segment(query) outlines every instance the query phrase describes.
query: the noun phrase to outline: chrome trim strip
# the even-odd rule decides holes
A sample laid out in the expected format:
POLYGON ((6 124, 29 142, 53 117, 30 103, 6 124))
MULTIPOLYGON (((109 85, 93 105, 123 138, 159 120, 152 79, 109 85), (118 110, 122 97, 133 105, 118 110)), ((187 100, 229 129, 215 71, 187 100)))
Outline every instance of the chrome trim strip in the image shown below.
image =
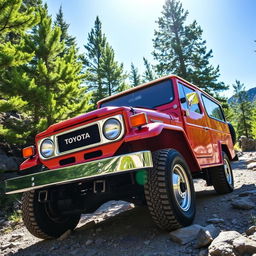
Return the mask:
POLYGON ((150 119, 151 122, 156 123, 165 123, 161 120, 153 119, 150 119))
POLYGON ((121 114, 117 115, 111 116, 110 117, 93 122, 71 129, 68 130, 42 139, 37 143, 37 150, 41 159, 46 160, 61 156, 75 152, 90 148, 109 143, 114 142, 121 139, 123 136, 125 132, 125 130, 123 118, 121 114), (98 126, 100 137, 100 142, 92 144, 82 147, 80 147, 60 153, 58 148, 57 137, 61 135, 65 134, 84 128, 91 126, 97 124, 98 126), (121 129, 122 129, 120 134, 117 138, 113 140, 109 140, 105 138, 102 131, 104 123, 107 120, 111 118, 116 118, 121 124, 121 129), (48 158, 46 158, 41 154, 40 150, 41 144, 45 139, 51 139, 54 143, 55 146, 54 155, 48 158))
POLYGON ((46 187, 56 185, 58 185, 75 182, 92 178, 99 176, 103 176, 111 174, 120 172, 137 170, 142 169, 152 168, 153 166, 152 156, 150 151, 141 151, 123 155, 97 160, 80 164, 57 169, 44 171, 33 174, 28 175, 5 180, 5 190, 6 194, 11 194, 23 192, 46 187))

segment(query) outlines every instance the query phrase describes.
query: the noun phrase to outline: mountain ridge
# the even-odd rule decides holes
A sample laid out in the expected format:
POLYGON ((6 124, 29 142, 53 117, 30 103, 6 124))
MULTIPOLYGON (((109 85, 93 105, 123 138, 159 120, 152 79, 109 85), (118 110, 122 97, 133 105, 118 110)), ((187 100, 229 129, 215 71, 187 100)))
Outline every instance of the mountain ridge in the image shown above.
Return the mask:
MULTIPOLYGON (((246 91, 246 95, 248 99, 248 101, 252 102, 256 101, 256 87, 254 87, 246 91)), ((234 94, 233 96, 228 99, 228 103, 231 104, 231 103, 235 103, 238 101, 235 98, 234 94)))

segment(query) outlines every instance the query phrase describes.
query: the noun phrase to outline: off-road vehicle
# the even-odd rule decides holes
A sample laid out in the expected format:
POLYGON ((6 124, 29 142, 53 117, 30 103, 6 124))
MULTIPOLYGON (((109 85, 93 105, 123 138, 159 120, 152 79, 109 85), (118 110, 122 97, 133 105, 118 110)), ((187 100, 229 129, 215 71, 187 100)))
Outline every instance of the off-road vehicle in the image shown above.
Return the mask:
POLYGON ((224 194, 232 191, 234 187, 234 181, 230 161, 236 160, 236 155, 233 147, 235 140, 234 132, 231 125, 226 120, 221 107, 218 101, 197 87, 179 77, 172 75, 130 89, 118 94, 104 99, 98 102, 98 109, 53 125, 36 136, 34 146, 23 149, 23 154, 26 159, 20 166, 19 176, 5 181, 6 194, 23 192, 22 207, 23 220, 28 230, 34 235, 40 238, 47 239, 57 237, 69 229, 74 229, 79 221, 81 214, 95 211, 102 204, 110 200, 125 200, 137 204, 146 203, 154 221, 161 229, 170 230, 191 224, 196 213, 195 194, 193 183, 193 178, 200 178, 205 179, 208 185, 213 185, 217 193, 224 194))

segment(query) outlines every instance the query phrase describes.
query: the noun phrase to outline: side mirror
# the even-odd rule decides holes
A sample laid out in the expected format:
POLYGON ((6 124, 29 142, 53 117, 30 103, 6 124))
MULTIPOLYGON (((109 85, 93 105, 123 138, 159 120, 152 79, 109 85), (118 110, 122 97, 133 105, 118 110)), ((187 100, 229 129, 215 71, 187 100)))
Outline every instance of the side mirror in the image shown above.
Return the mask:
POLYGON ((199 102, 198 94, 195 92, 190 93, 186 94, 186 98, 189 106, 190 107, 193 105, 200 103, 199 102))

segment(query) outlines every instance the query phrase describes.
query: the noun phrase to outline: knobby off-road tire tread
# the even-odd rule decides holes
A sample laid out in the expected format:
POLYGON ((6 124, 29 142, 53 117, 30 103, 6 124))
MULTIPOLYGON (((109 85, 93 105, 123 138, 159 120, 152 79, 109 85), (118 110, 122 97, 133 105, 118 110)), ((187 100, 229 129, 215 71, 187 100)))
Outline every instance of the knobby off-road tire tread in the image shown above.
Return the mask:
POLYGON ((148 208, 154 221, 161 229, 168 230, 173 230, 182 227, 175 216, 172 208, 169 201, 168 194, 165 181, 166 171, 166 161, 168 154, 169 150, 168 149, 164 150, 160 150, 153 153, 153 161, 155 165, 153 170, 148 171, 148 181, 145 185, 145 195, 147 202, 148 208))
POLYGON ((29 232, 35 236, 42 239, 50 239, 54 238, 50 236, 43 232, 36 221, 34 209, 34 201, 35 191, 31 191, 23 193, 22 200, 22 218, 25 225, 29 232))
MULTIPOLYGON (((227 181, 225 173, 223 168, 224 168, 223 166, 219 166, 219 167, 214 168, 211 173, 211 177, 212 181, 215 191, 219 194, 224 194, 232 192, 234 188, 229 185, 227 181)), ((227 155, 223 151, 223 159, 225 158, 229 159, 227 155)), ((234 180, 233 175, 232 173, 232 178, 234 182, 234 180)), ((231 165, 230 166, 232 172, 232 168, 231 165)), ((230 162, 228 163, 230 164, 230 162)))
POLYGON ((80 214, 76 214, 63 217, 60 214, 53 217, 50 216, 51 212, 47 210, 49 210, 50 205, 43 203, 39 203, 37 196, 37 191, 31 191, 23 193, 22 201, 22 210, 23 220, 25 225, 30 233, 39 238, 44 239, 52 239, 58 237, 68 230, 73 230, 78 223, 80 218, 80 214))

